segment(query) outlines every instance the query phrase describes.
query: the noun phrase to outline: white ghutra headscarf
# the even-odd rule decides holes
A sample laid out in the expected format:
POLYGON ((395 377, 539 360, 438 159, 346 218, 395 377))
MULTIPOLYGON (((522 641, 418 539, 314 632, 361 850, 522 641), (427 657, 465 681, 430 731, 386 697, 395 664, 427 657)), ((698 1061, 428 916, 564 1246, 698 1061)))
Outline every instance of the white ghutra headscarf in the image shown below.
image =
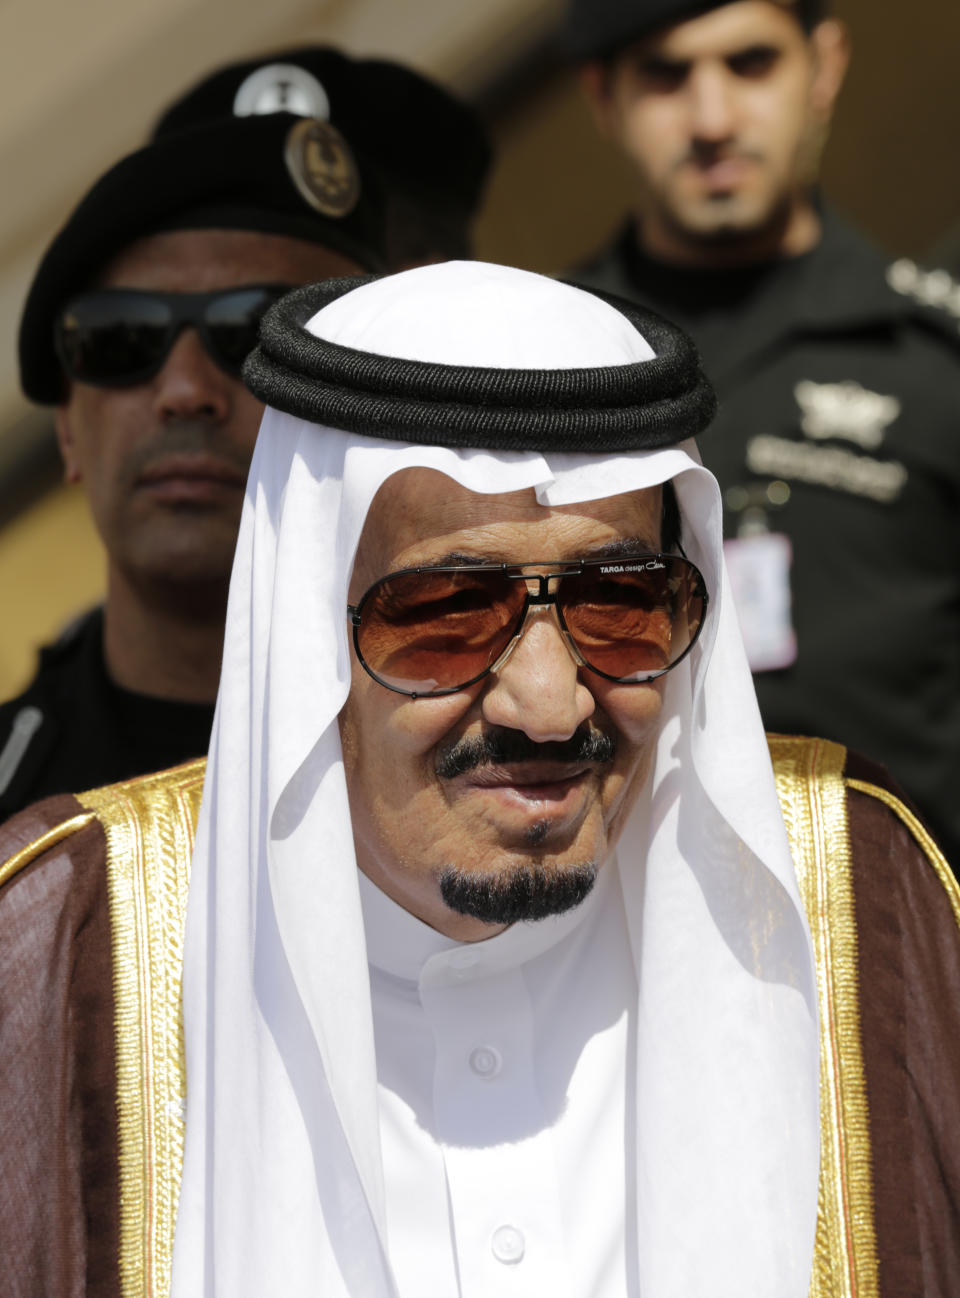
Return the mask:
MULTIPOLYGON (((691 444, 606 455, 451 449, 345 432, 267 409, 251 471, 231 586, 221 683, 193 867, 183 976, 188 1090, 185 1163, 175 1249, 173 1298, 396 1298, 385 1216, 369 976, 337 717, 350 689, 351 659, 345 608, 354 555, 368 509, 381 483, 404 467, 430 467, 481 495, 532 488, 543 505, 572 504, 674 481, 681 509, 685 551, 703 572, 711 598, 707 624, 695 650, 666 677, 662 729, 643 803, 626 821, 616 852, 639 990, 636 1075, 636 1292, 651 1298, 807 1298, 816 1218, 819 1125, 816 992, 811 952, 757 706, 723 572, 719 491, 691 444)), ((529 273, 470 263, 447 263, 378 280, 337 299, 308 322, 309 333, 364 352, 473 366, 578 368, 647 361, 652 351, 627 318, 589 294, 529 273)))

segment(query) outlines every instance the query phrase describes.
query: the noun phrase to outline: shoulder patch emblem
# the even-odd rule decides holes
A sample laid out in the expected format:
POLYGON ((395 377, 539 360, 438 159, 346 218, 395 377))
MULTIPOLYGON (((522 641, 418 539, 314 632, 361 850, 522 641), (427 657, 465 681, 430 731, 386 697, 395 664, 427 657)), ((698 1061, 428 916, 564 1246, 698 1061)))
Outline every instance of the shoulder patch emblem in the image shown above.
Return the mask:
POLYGON ((867 450, 874 450, 882 443, 886 429, 900 415, 901 403, 895 396, 876 393, 851 380, 837 383, 823 384, 808 380, 802 380, 795 385, 794 394, 801 411, 801 427, 805 435, 815 440, 835 438, 851 441, 867 450))
POLYGON ((944 311, 957 320, 960 328, 960 284, 944 269, 925 270, 909 258, 900 258, 888 267, 886 275, 887 283, 894 291, 910 298, 922 305, 944 311))

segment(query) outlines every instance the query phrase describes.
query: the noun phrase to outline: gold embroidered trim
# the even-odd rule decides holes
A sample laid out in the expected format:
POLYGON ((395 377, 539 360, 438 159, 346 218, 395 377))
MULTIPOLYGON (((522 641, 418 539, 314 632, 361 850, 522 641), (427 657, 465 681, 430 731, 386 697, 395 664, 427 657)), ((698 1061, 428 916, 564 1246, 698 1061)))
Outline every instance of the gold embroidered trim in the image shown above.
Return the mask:
POLYGON ((810 1298, 878 1298, 879 1288, 874 1221, 872 1158, 860 1030, 857 938, 851 870, 851 851, 843 775, 845 749, 827 741, 769 736, 776 782, 795 864, 800 891, 812 933, 817 974, 820 1026, 821 1153, 817 1226, 810 1298))
POLYGON ((0 888, 18 873, 38 857, 90 823, 95 818, 90 812, 79 814, 53 827, 18 851, 0 865, 0 888))
POLYGON ((180 989, 188 874, 205 767, 202 761, 79 796, 78 801, 101 820, 106 838, 114 971, 120 1187, 120 1279, 123 1298, 168 1298, 170 1282, 173 1237, 183 1155, 183 1108, 185 1085, 180 989))
POLYGON ((889 791, 870 783, 850 778, 845 781, 849 787, 881 801, 896 814, 909 830, 923 851, 948 895, 958 926, 960 926, 960 886, 945 857, 935 841, 913 812, 897 797, 889 791))

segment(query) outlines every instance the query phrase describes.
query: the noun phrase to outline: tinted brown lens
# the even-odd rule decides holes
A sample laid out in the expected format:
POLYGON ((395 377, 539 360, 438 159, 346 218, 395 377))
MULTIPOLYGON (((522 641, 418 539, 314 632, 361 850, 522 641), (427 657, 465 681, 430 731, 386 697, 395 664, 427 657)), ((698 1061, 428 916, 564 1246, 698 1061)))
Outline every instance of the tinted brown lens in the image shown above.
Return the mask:
POLYGON ((611 561, 610 565, 590 565, 581 575, 565 577, 560 584, 559 602, 566 626, 586 663, 604 674, 627 681, 664 670, 684 655, 697 632, 704 611, 695 569, 681 559, 668 556, 649 557, 637 560, 611 561))
POLYGON ((508 643, 523 606, 526 589, 524 583, 510 580, 500 573, 437 571, 397 575, 379 583, 361 605, 358 644, 363 660, 378 678, 399 689, 425 693, 457 687, 481 675, 499 656, 508 643))

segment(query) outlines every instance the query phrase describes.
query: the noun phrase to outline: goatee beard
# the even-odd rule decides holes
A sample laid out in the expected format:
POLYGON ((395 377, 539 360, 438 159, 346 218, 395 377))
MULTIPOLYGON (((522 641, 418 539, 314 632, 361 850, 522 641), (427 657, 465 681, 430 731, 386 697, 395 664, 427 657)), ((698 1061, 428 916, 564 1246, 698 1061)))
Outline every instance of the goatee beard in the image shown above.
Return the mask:
POLYGON ((561 914, 582 903, 592 890, 598 874, 597 862, 582 862, 548 869, 539 863, 521 864, 504 873, 475 873, 449 866, 444 869, 438 882, 444 903, 454 911, 492 925, 508 925, 523 921, 534 921, 561 914))

